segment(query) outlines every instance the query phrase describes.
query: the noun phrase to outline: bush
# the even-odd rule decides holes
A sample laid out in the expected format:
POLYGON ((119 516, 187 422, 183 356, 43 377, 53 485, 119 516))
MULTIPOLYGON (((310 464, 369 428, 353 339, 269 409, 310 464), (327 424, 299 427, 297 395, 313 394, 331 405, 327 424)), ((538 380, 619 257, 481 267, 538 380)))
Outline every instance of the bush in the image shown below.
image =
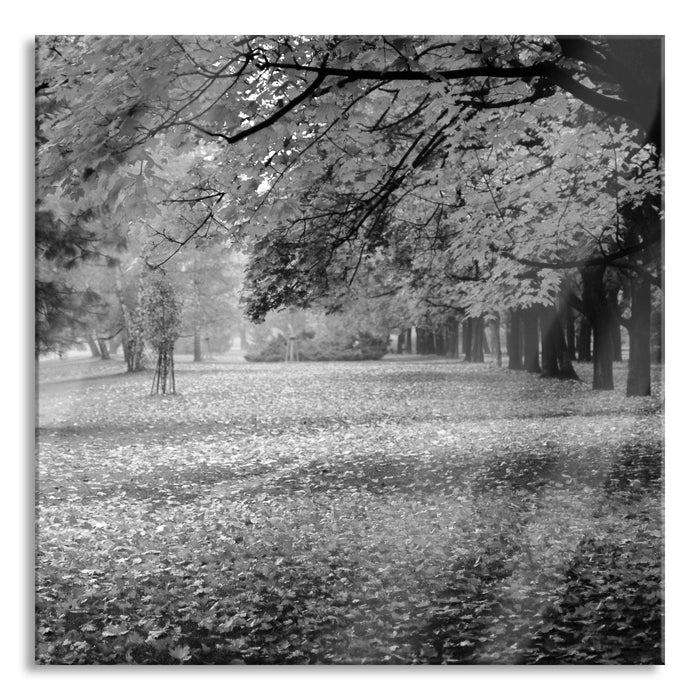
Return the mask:
MULTIPOLYGON (((309 334, 302 334, 296 341, 299 361, 353 361, 381 359, 386 352, 386 343, 385 339, 365 334, 360 334, 356 337, 346 337, 334 340, 328 337, 315 338, 309 334)), ((285 337, 279 336, 272 339, 260 350, 247 353, 245 359, 252 362, 280 362, 285 360, 287 341, 285 337)))

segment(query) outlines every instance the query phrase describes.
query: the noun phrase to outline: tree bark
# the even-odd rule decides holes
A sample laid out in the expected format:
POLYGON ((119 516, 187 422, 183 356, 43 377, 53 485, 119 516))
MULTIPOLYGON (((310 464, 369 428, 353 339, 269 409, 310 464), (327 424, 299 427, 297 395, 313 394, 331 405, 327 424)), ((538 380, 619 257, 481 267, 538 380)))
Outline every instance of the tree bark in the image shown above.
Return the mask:
POLYGON ((583 269, 581 273, 583 282, 583 303, 590 321, 593 333, 593 361, 594 367, 593 390, 614 390, 613 371, 613 362, 614 354, 613 337, 610 329, 611 325, 613 312, 609 305, 603 282, 605 268, 601 266, 583 269))
POLYGON ((617 314, 613 308, 610 319, 610 326, 611 340, 613 347, 613 358, 617 363, 622 361, 621 327, 617 314))
POLYGON ((408 327, 405 331, 405 354, 412 354, 412 327, 408 327))
POLYGON ((492 339, 491 345, 496 359, 496 365, 500 368, 502 365, 502 352, 500 336, 500 317, 496 312, 495 318, 491 319, 488 324, 491 329, 492 339))
POLYGON ((201 339, 199 328, 195 327, 194 331, 193 350, 193 362, 202 362, 202 358, 201 339))
POLYGON ((449 321, 449 347, 448 345, 449 353, 449 357, 457 359, 459 356, 459 339, 460 327, 459 320, 452 316, 449 321))
POLYGON ((652 342, 653 350, 652 357, 654 362, 660 364, 664 362, 664 328, 663 313, 661 309, 653 309, 651 315, 652 342))
POLYGON ((522 324, 521 311, 513 308, 510 312, 506 328, 506 341, 508 357, 508 369, 519 370, 523 370, 522 333, 522 324))
POLYGON ((101 360, 110 360, 110 356, 109 349, 105 340, 98 338, 97 341, 100 353, 101 360))
POLYGON ((589 362, 592 360, 591 347, 591 337, 592 331, 589 319, 583 314, 580 319, 578 340, 577 347, 578 360, 582 362, 589 362))
POLYGON ((424 335, 425 349, 425 354, 435 354, 435 336, 433 330, 427 330, 424 335))
POLYGON ((650 348, 651 338, 651 286, 648 280, 641 278, 635 278, 632 282, 631 315, 629 329, 629 340, 630 344, 627 383, 627 396, 647 396, 651 394, 651 374, 650 370, 651 358, 650 348))
POLYGON ((101 355, 99 347, 95 341, 92 337, 87 337, 87 343, 90 349, 92 358, 99 358, 101 355))
POLYGON ((417 328, 417 340, 416 344, 417 348, 417 353, 422 355, 434 353, 434 348, 433 335, 432 331, 427 330, 423 328, 417 328))
POLYGON ((484 363, 484 350, 483 346, 484 328, 484 322, 483 315, 473 319, 472 340, 471 362, 484 363))
POLYGON ((482 321, 483 330, 482 335, 482 346, 484 354, 491 354, 491 349, 488 337, 487 330, 488 324, 484 321, 482 321))
POLYGON ((463 344, 464 360, 466 362, 472 362, 472 347, 473 325, 473 318, 466 318, 462 323, 463 344))
POLYGON ((559 379, 567 379, 580 380, 573 366, 570 351, 570 347, 565 336, 563 324, 567 324, 568 318, 572 316, 570 307, 562 301, 560 301, 554 330, 555 334, 555 349, 559 370, 559 379))
POLYGON ((541 370, 539 362, 539 352, 538 311, 537 307, 532 306, 522 310, 523 332, 524 367, 527 372, 540 374, 541 370))
POLYGON ((433 340, 435 349, 435 353, 439 355, 446 355, 445 338, 445 329, 442 325, 437 331, 433 331, 433 340))
POLYGON ((541 373, 543 377, 554 378, 559 377, 559 366, 557 356, 557 332, 558 320, 556 306, 551 306, 541 307, 539 315, 542 351, 541 373))
POLYGON ((576 349, 575 326, 573 309, 567 304, 564 305, 566 343, 566 347, 568 355, 570 361, 576 361, 576 349))

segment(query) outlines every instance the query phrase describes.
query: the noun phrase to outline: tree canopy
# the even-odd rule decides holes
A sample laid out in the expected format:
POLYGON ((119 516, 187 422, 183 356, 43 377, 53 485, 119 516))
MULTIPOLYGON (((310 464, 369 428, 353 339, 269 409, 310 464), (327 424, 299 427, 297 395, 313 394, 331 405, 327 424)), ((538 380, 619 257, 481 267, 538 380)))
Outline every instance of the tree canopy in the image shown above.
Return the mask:
POLYGON ((310 36, 66 37, 41 37, 37 42, 37 148, 39 205, 69 225, 106 210, 121 223, 115 230, 139 233, 147 266, 165 266, 186 244, 214 237, 249 254, 245 298, 249 317, 260 320, 271 310, 319 303, 332 311, 352 302, 358 294, 407 294, 420 304, 478 315, 495 307, 516 307, 554 300, 572 286, 580 267, 611 266, 661 284, 662 38, 529 36, 310 36))

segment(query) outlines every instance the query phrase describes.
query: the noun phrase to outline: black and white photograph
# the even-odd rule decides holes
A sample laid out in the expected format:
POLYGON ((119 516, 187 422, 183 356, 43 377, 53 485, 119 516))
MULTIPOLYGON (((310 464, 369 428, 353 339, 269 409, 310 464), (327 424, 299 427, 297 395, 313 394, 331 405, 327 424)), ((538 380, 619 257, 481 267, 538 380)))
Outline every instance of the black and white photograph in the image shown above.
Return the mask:
POLYGON ((33 479, 33 663, 37 666, 662 666, 665 662, 665 239, 665 39, 664 34, 37 34, 34 38, 34 277, 35 459, 33 479))

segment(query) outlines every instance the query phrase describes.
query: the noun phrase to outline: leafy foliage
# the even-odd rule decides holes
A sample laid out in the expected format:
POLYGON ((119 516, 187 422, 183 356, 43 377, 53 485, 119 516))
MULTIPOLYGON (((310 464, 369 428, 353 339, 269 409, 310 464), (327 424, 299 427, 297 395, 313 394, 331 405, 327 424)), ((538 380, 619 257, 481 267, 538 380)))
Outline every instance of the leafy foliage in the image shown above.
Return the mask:
MULTIPOLYGON (((334 361, 375 360, 380 359, 386 354, 387 344, 386 340, 362 333, 357 336, 346 334, 340 337, 316 337, 311 334, 304 334, 295 341, 299 361, 334 361)), ((247 353, 244 359, 254 362, 279 362, 285 360, 287 349, 287 339, 282 336, 278 336, 269 341, 261 350, 247 353)))
MULTIPOLYGON (((42 363, 39 406, 37 534, 37 662, 47 664, 106 663, 661 663, 663 425, 660 376, 655 377, 653 397, 626 399, 620 390, 599 394, 576 382, 550 382, 530 375, 457 362, 413 361, 287 365, 231 364, 180 367, 180 395, 146 399, 137 376, 110 374, 110 363, 42 363)), ((576 365, 581 378, 590 379, 591 367, 576 365)))

